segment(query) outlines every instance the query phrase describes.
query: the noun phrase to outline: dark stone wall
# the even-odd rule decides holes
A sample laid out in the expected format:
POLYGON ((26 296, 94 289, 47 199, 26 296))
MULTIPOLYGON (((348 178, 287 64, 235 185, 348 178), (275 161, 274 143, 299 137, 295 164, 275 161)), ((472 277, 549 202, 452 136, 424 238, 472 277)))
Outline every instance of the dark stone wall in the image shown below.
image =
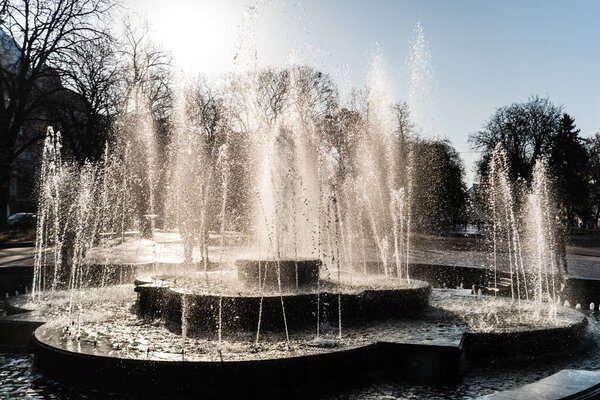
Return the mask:
POLYGON ((594 279, 579 277, 568 277, 564 283, 564 287, 561 293, 561 298, 570 302, 571 306, 575 306, 577 303, 581 304, 583 309, 589 309, 590 303, 594 303, 596 311, 600 305, 600 279, 594 279))
POLYGON ((581 347, 585 341, 583 340, 586 333, 587 319, 582 313, 580 321, 569 326, 544 329, 535 329, 518 332, 464 332, 463 337, 463 347, 467 358, 472 360, 485 359, 505 359, 518 358, 522 359, 535 358, 545 355, 564 352, 574 351, 581 347))
POLYGON ((254 331, 258 328, 259 312, 261 319, 261 330, 284 331, 282 300, 288 329, 295 330, 316 326, 318 309, 319 322, 337 324, 339 317, 339 307, 341 301, 341 317, 344 325, 362 324, 369 321, 386 320, 418 315, 428 306, 431 289, 428 285, 407 289, 367 290, 353 294, 339 294, 334 292, 286 294, 265 296, 222 296, 185 294, 168 288, 152 285, 140 285, 135 289, 138 293, 138 311, 142 316, 154 318, 161 317, 168 321, 180 325, 182 320, 182 298, 186 296, 188 332, 198 332, 213 333, 217 331, 219 320, 219 301, 221 301, 221 326, 223 331, 254 331))
POLYGON ((21 294, 25 293, 25 289, 26 287, 30 289, 33 281, 33 267, 4 267, 0 268, 0 296, 4 297, 7 292, 11 296, 15 295, 15 291, 17 291, 21 294))
POLYGON ((176 397, 181 394, 197 394, 201 398, 293 398, 304 399, 313 397, 341 387, 347 389, 382 377, 419 383, 437 385, 455 381, 459 377, 461 353, 460 347, 438 346, 397 343, 374 343, 358 348, 339 350, 319 354, 250 361, 199 362, 128 359, 72 352, 50 346, 34 337, 36 367, 47 376, 88 388, 98 387, 107 390, 130 392, 152 396, 158 393, 176 397))

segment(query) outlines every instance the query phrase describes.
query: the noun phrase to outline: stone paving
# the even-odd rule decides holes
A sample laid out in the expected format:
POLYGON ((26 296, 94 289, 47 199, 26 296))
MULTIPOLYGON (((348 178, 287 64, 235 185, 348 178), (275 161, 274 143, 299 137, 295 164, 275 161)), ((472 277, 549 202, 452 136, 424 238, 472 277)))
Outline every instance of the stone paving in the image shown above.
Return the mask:
MULTIPOLYGON (((106 263, 177 263, 183 261, 183 245, 178 235, 174 233, 156 232, 153 240, 141 238, 131 238, 122 243, 111 246, 108 250, 100 247, 93 249, 89 256, 90 261, 101 264, 106 263)), ((486 267, 492 265, 490 253, 475 246, 475 250, 469 249, 467 240, 460 238, 452 240, 455 246, 448 246, 448 240, 424 240, 420 239, 411 250, 410 258, 412 263, 464 266, 486 267)), ((567 251, 568 275, 592 278, 600 278, 600 246, 595 247, 568 245, 567 251)), ((0 269, 5 267, 33 266, 35 247, 14 247, 0 249, 0 269)), ((226 252, 221 251, 219 244, 221 238, 217 235, 211 235, 209 254, 212 260, 230 262, 245 251, 244 247, 236 246, 228 246, 226 252)), ((199 260, 201 256, 197 247, 194 253, 194 258, 199 260)), ((240 240, 228 238, 229 243, 236 241, 238 245, 240 240)), ((52 253, 47 252, 47 259, 52 259, 52 253)), ((371 250, 369 259, 375 255, 371 250)))
POLYGON ((579 398, 591 398, 591 394, 598 395, 598 388, 600 385, 600 372, 596 371, 566 369, 548 377, 513 390, 501 391, 478 398, 477 400, 526 400, 530 399, 549 400, 580 396, 579 398))

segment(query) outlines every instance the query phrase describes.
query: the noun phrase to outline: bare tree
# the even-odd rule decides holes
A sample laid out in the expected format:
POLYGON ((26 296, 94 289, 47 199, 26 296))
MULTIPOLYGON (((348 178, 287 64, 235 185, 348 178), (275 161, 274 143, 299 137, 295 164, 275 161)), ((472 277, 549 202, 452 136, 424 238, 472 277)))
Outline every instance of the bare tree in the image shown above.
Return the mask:
POLYGON ((114 115, 116 111, 115 106, 117 102, 116 95, 116 87, 122 74, 117 63, 116 44, 114 38, 105 36, 81 44, 76 47, 74 57, 74 62, 70 70, 66 84, 87 99, 90 115, 107 116, 114 115))
POLYGON ((412 120, 410 114, 410 108, 406 102, 402 102, 400 103, 396 103, 393 107, 394 114, 395 118, 395 125, 396 127, 395 132, 401 142, 402 141, 408 140, 409 137, 415 133, 416 126, 412 120))
POLYGON ((288 96, 288 74, 286 70, 277 70, 270 68, 260 72, 258 76, 257 101, 259 110, 263 112, 266 123, 270 126, 276 121, 286 105, 288 96))
POLYGON ((298 92, 298 101, 302 102, 299 108, 304 110, 308 110, 313 121, 319 123, 325 118, 334 114, 338 109, 338 93, 337 88, 328 75, 323 73, 308 66, 297 66, 290 70, 293 80, 291 83, 295 85, 298 92))
POLYGON ((11 173, 14 160, 21 154, 41 139, 45 126, 50 119, 49 105, 53 96, 62 89, 61 80, 75 56, 77 47, 104 35, 102 21, 108 15, 114 3, 110 0, 4 0, 0 8, 0 44, 2 48, 2 57, 0 57, 0 91, 3 101, 0 102, 0 225, 5 224, 11 173), (28 125, 31 129, 26 133, 28 125))
POLYGON ((172 59, 169 53, 158 47, 150 38, 149 25, 145 23, 138 25, 127 18, 124 22, 124 30, 119 57, 121 61, 121 92, 118 98, 122 100, 120 107, 120 112, 138 111, 142 104, 150 107, 156 121, 168 119, 173 98, 170 86, 172 81, 171 63, 172 59))
POLYGON ((82 118, 69 118, 70 122, 80 120, 81 123, 73 127, 80 133, 67 136, 73 139, 69 145, 80 160, 87 159, 99 159, 102 155, 102 149, 109 138, 108 133, 117 111, 116 105, 118 105, 117 92, 121 71, 117 63, 115 39, 107 34, 90 41, 84 42, 76 46, 71 64, 63 80, 63 84, 81 97, 81 107, 68 107, 64 109, 84 114, 82 118))
POLYGON ((203 78, 199 78, 195 82, 191 90, 188 94, 188 111, 190 115, 190 119, 194 124, 200 128, 200 133, 203 137, 207 153, 210 155, 212 162, 218 150, 218 146, 224 144, 225 134, 223 127, 224 119, 224 100, 223 95, 218 89, 214 87, 203 78))
POLYGON ((485 174, 488 157, 498 143, 502 142, 507 152, 513 173, 526 179, 530 176, 535 160, 548 154, 553 138, 557 132, 563 108, 554 104, 547 98, 534 96, 524 103, 515 103, 511 105, 498 108, 488 121, 484 124, 483 129, 469 136, 469 141, 474 149, 480 150, 484 153, 479 165, 479 174, 485 174))
POLYGON ((209 226, 210 222, 208 216, 216 214, 215 209, 219 209, 219 205, 214 202, 224 195, 219 191, 227 189, 215 184, 217 169, 220 165, 219 160, 220 151, 227 142, 227 132, 224 119, 224 100, 220 91, 211 86, 204 78, 198 78, 187 95, 189 119, 193 126, 197 127, 197 132, 200 136, 198 141, 204 147, 200 151, 206 161, 206 168, 198 172, 201 176, 201 189, 202 197, 201 202, 200 247, 205 269, 208 265, 208 252, 209 226), (218 192, 222 196, 215 196, 218 192))

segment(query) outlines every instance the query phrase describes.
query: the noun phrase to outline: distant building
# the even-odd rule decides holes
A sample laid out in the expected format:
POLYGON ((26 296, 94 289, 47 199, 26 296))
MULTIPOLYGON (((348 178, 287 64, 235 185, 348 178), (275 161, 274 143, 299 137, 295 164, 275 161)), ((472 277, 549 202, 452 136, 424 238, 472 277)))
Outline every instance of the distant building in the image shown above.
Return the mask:
MULTIPOLYGON (((33 141, 32 145, 26 147, 12 162, 12 172, 9 185, 9 197, 7 210, 2 211, 9 215, 19 212, 35 212, 37 205, 36 199, 37 171, 41 154, 41 143, 49 124, 60 130, 75 130, 85 125, 87 105, 86 100, 78 94, 62 86, 60 75, 48 67, 45 74, 36 85, 46 94, 52 92, 44 106, 37 109, 35 115, 21 128, 17 142, 17 149, 33 141)), ((0 29, 0 68, 7 72, 15 71, 19 60, 20 52, 10 36, 0 29)), ((2 94, 2 100, 7 106, 10 101, 10 94, 6 89, 2 94)))

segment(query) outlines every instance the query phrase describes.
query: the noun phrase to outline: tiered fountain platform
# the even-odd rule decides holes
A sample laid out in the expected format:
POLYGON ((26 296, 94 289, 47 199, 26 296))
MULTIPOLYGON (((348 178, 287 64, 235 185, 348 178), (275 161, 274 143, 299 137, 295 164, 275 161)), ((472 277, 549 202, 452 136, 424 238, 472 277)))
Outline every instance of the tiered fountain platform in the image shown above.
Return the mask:
MULTIPOLYGON (((309 273, 304 289, 299 278, 297 290, 294 263, 292 284, 285 290, 266 285, 258 295, 252 284, 238 279, 235 271, 196 273, 196 279, 181 280, 170 271, 150 282, 141 280, 136 285, 84 289, 75 294, 78 307, 69 315, 70 292, 43 295, 34 308, 27 295, 10 298, 12 310, 32 308, 31 312, 10 316, 0 323, 2 331, 11 318, 31 321, 37 365, 45 375, 92 387, 97 386, 109 390, 142 392, 195 393, 212 397, 300 395, 382 378, 407 380, 415 383, 442 384, 458 380, 462 371, 472 363, 509 357, 530 358, 561 352, 574 352, 584 342, 587 320, 582 314, 570 308, 558 307, 555 318, 548 318, 544 311, 537 315, 534 303, 471 294, 470 290, 431 290, 425 282, 400 282, 382 277, 319 279, 319 291, 310 292, 315 276, 309 273), (181 302, 185 297, 187 304, 188 333, 182 338, 180 304, 169 307, 169 302, 181 302), (294 315, 294 301, 305 302, 315 313, 294 315), (263 297, 262 329, 257 342, 257 310, 263 297), (289 323, 287 340, 282 321, 282 298, 289 323), (404 303, 386 299, 395 292, 404 294, 404 303), (218 337, 218 299, 221 303, 221 338, 218 337), (338 298, 342 301, 342 328, 339 332, 338 298), (319 337, 317 331, 316 298, 319 302, 319 337), (294 325, 292 319, 303 316, 306 321, 294 325), (368 310, 391 308, 371 315, 368 310), (252 319, 239 313, 254 313, 252 319), (206 277, 214 284, 207 286, 206 277), (417 302, 408 305, 409 298, 417 302)), ((270 279, 260 271, 264 283, 270 279)))
POLYGON ((135 290, 138 294, 138 309, 141 316, 148 318, 162 318, 172 323, 181 325, 183 319, 187 320, 189 332, 243 331, 250 332, 260 329, 267 331, 308 329, 313 332, 318 324, 325 324, 351 326, 368 324, 374 321, 385 321, 419 315, 427 308, 431 289, 425 281, 388 279, 382 276, 363 277, 359 280, 348 276, 326 279, 319 279, 320 260, 284 261, 257 261, 243 260, 236 262, 237 274, 232 271, 223 271, 210 274, 185 274, 185 279, 167 274, 152 278, 138 278, 135 290), (184 302, 186 311, 182 318, 182 311, 184 302))

